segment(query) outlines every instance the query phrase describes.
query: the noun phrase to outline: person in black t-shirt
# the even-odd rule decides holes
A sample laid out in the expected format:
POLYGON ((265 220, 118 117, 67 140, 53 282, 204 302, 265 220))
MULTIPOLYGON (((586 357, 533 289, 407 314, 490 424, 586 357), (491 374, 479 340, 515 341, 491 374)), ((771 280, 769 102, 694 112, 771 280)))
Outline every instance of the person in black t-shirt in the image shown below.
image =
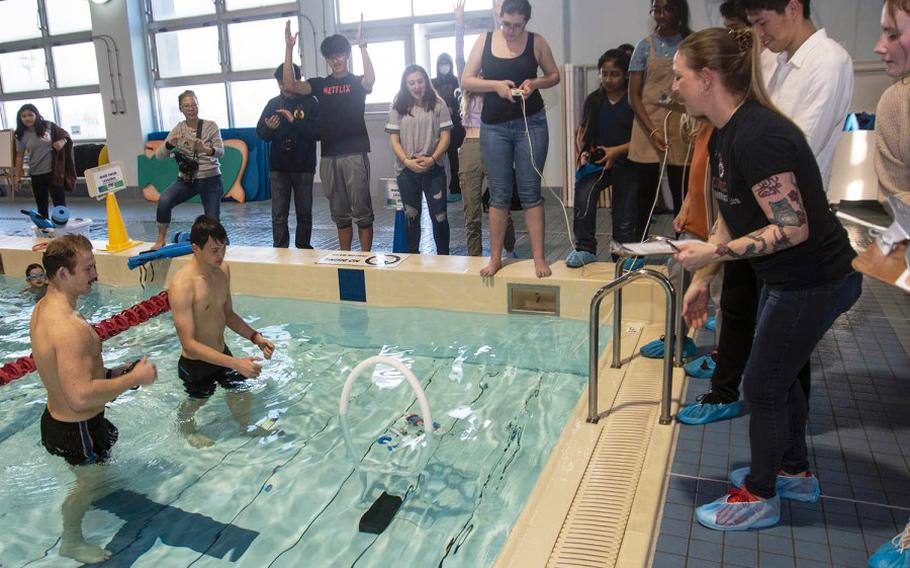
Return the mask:
MULTIPOLYGON (((270 176, 272 212, 273 246, 277 248, 289 248, 288 218, 291 198, 293 193, 296 218, 295 247, 311 250, 312 214, 312 191, 316 162, 316 145, 319 135, 318 111, 319 107, 317 99, 310 95, 300 95, 284 88, 282 84, 284 64, 274 71, 280 90, 280 95, 270 100, 263 111, 256 128, 258 138, 270 142, 270 176)), ((297 80, 301 75, 299 66, 293 64, 293 71, 297 80)))
POLYGON ((692 117, 706 119, 716 128, 709 145, 712 187, 720 213, 707 243, 695 241, 679 243, 675 259, 695 274, 683 302, 683 314, 688 324, 699 328, 707 318, 708 286, 720 262, 746 258, 763 284, 751 353, 743 374, 744 391, 750 408, 751 467, 734 470, 729 476, 734 487, 726 496, 696 509, 696 517, 703 525, 720 530, 759 529, 777 524, 780 516, 780 497, 813 503, 819 496, 819 482, 809 469, 806 441, 807 400, 796 375, 816 345, 839 315, 850 309, 861 293, 862 278, 850 265, 855 256, 844 229, 828 207, 820 171, 802 131, 772 106, 761 77, 759 43, 751 30, 713 28, 693 34, 681 43, 674 61, 674 87, 692 117))
POLYGON ((286 50, 282 85, 288 90, 305 95, 313 94, 319 99, 321 152, 320 175, 324 191, 330 203, 331 216, 337 227, 340 250, 351 250, 354 224, 358 225, 358 235, 362 251, 369 251, 372 245, 374 216, 370 194, 370 167, 368 157, 370 145, 364 118, 366 97, 372 90, 375 80, 375 74, 363 35, 362 22, 358 30, 357 42, 361 51, 364 70, 363 76, 355 76, 348 70, 352 44, 342 35, 332 35, 323 40, 320 50, 332 72, 330 76, 303 81, 295 79, 292 70, 293 49, 297 38, 297 34, 291 34, 289 20, 285 27, 286 50))
POLYGON ((627 95, 629 55, 618 49, 612 49, 605 52, 597 62, 602 85, 587 97, 584 104, 582 122, 577 132, 576 143, 580 151, 577 168, 574 201, 574 225, 575 247, 566 258, 566 267, 577 268, 596 261, 597 243, 595 235, 598 197, 606 187, 612 186, 613 239, 621 243, 633 242, 638 200, 633 192, 634 184, 629 183, 627 171, 627 156, 634 117, 627 95))

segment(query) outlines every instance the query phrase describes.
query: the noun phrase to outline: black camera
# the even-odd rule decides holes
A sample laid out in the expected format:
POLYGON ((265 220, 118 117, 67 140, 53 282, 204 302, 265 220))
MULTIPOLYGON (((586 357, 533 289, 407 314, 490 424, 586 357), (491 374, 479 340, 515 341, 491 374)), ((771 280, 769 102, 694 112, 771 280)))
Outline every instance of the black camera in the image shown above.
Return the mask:
POLYGON ((598 163, 606 157, 606 152, 601 148, 597 148, 589 154, 589 163, 598 163))
POLYGON ((185 180, 193 180, 199 168, 199 163, 195 160, 186 156, 180 152, 174 152, 173 156, 178 166, 180 172, 185 180))

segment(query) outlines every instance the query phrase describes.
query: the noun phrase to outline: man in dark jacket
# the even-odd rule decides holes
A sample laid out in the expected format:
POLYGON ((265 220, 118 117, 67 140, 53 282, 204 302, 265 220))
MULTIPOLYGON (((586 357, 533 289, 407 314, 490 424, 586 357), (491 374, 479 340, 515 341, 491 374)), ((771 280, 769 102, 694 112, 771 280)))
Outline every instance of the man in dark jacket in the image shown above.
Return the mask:
MULTIPOLYGON (((276 69, 275 74, 281 94, 268 102, 257 124, 257 137, 270 143, 270 178, 272 201, 273 246, 277 248, 289 248, 288 220, 291 196, 293 194, 296 217, 295 247, 311 249, 313 181, 316 164, 316 143, 319 137, 318 112, 319 107, 317 99, 311 95, 301 95, 285 89, 282 85, 283 64, 276 69)), ((299 66, 294 65, 294 76, 299 80, 301 74, 299 66)))

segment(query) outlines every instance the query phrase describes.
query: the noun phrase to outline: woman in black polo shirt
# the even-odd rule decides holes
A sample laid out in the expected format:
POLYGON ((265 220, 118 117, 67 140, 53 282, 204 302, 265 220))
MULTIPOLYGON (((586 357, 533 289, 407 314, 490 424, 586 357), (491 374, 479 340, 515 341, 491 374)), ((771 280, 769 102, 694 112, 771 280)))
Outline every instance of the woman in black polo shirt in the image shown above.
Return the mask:
POLYGON ((692 116, 708 119, 716 128, 709 145, 711 184, 721 212, 707 243, 693 242, 680 243, 676 259, 696 274, 684 300, 683 311, 686 322, 699 328, 706 318, 708 285, 719 262, 747 258, 763 284, 751 354, 743 374, 744 391, 750 407, 751 467, 731 472, 732 489, 723 497, 696 510, 696 517, 703 525, 720 530, 742 530, 772 526, 780 519, 780 497, 803 501, 818 500, 818 481, 809 469, 806 442, 807 401, 796 374, 837 317, 851 308, 861 293, 862 278, 850 266, 855 254, 843 228, 828 207, 818 166, 802 131, 774 108, 765 90, 761 76, 759 44, 751 30, 713 28, 693 34, 682 43, 674 61, 674 86, 692 116))

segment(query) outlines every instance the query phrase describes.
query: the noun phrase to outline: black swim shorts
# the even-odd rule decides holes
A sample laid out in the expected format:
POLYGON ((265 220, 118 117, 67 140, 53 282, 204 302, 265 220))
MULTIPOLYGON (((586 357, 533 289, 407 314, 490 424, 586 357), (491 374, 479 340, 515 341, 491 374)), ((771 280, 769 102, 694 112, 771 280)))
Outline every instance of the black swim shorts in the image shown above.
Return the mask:
POLYGON ((41 439, 44 446, 50 454, 62 457, 71 465, 76 466, 104 463, 109 460, 111 450, 118 438, 118 430, 111 422, 104 418, 104 413, 102 412, 85 421, 75 422, 62 422, 53 418, 46 407, 41 418, 41 439))
MULTIPOLYGON (((220 384, 223 388, 232 389, 243 386, 245 382, 245 378, 235 370, 223 367, 199 360, 191 359, 181 356, 178 362, 178 375, 184 385, 185 390, 191 398, 209 398, 215 391, 216 385, 220 384)), ((233 356, 226 345, 223 352, 227 356, 233 356)))

